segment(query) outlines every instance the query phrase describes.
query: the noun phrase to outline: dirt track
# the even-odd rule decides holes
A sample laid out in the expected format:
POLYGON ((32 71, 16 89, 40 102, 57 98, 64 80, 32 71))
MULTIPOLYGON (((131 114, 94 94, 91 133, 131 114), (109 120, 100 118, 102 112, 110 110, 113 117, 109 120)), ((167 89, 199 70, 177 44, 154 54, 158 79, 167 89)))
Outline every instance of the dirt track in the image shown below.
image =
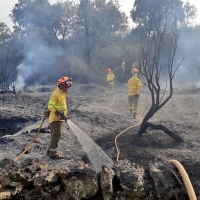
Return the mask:
MULTIPOLYGON (((200 182, 199 178, 200 170, 200 144, 199 131, 200 127, 199 120, 200 112, 199 107, 200 103, 199 90, 175 90, 173 96, 167 104, 152 118, 152 122, 157 124, 161 123, 171 130, 177 133, 184 139, 185 143, 177 143, 163 132, 150 129, 140 138, 137 133, 139 126, 130 129, 121 135, 117 140, 117 144, 120 150, 120 159, 127 159, 143 166, 148 166, 149 162, 155 157, 162 157, 167 160, 170 159, 175 159, 182 163, 188 173, 196 193, 200 194, 200 182)), ((139 101, 139 113, 136 120, 130 119, 129 114, 127 98, 127 84, 122 85, 115 83, 115 93, 114 98, 111 96, 106 96, 106 89, 104 86, 90 85, 73 85, 69 92, 68 99, 68 104, 70 120, 73 122, 87 134, 114 160, 116 160, 116 152, 114 140, 117 135, 127 128, 136 124, 143 118, 144 114, 149 108, 151 100, 148 91, 142 89, 139 101)), ((6 157, 12 158, 16 158, 30 141, 34 135, 42 120, 42 114, 46 107, 49 96, 54 87, 48 87, 46 88, 31 88, 27 91, 17 95, 16 97, 11 94, 0 94, 0 141, 1 147, 0 156, 0 160, 6 157), (7 134, 16 134, 13 136, 4 136, 7 134)), ((24 155, 18 162, 27 158, 40 157, 52 165, 56 166, 63 165, 70 160, 79 159, 89 162, 82 147, 75 136, 65 123, 62 138, 59 144, 59 150, 65 155, 65 159, 58 162, 50 160, 46 155, 46 150, 48 146, 50 135, 48 131, 48 121, 46 120, 44 124, 43 129, 34 143, 29 153, 24 155)))

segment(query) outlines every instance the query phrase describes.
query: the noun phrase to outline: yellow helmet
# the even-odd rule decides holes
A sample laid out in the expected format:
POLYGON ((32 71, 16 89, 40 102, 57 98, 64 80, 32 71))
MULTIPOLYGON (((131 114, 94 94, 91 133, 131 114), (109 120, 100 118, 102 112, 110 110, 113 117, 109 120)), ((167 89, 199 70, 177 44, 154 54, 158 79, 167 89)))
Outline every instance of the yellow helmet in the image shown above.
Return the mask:
POLYGON ((136 68, 132 68, 131 73, 131 74, 138 73, 140 71, 136 68))

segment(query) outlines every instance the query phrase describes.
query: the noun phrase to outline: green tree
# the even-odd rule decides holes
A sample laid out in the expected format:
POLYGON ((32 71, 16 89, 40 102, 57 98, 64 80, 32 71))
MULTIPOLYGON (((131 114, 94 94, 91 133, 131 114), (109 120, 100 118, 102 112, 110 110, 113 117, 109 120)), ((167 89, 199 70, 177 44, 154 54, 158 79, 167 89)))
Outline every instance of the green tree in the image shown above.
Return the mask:
POLYGON ((91 67, 91 57, 95 52, 95 48, 99 45, 105 45, 111 35, 114 35, 122 33, 127 30, 127 18, 124 13, 121 13, 119 9, 118 4, 114 4, 113 1, 106 2, 105 0, 97 0, 93 1, 87 0, 81 0, 79 6, 78 11, 77 32, 82 43, 80 43, 84 53, 84 57, 86 58, 86 63, 87 67, 91 67))
POLYGON ((12 10, 12 14, 10 14, 10 16, 15 26, 14 25, 14 30, 18 35, 20 37, 26 38, 33 34, 37 32, 37 36, 39 34, 41 38, 43 38, 50 45, 55 45, 56 41, 56 35, 51 33, 47 28, 50 23, 52 18, 51 13, 51 6, 48 1, 49 0, 19 0, 18 2, 12 10))
POLYGON ((44 26, 44 23, 47 19, 47 13, 49 13, 50 5, 51 4, 47 1, 49 0, 18 0, 18 2, 12 10, 12 14, 10 14, 10 16, 12 20, 15 25, 16 26, 22 29, 26 29, 34 24, 36 26, 44 26))
POLYGON ((151 25, 151 29, 153 30, 154 29, 154 25, 156 21, 156 18, 157 16, 153 14, 155 12, 155 8, 159 7, 159 17, 161 22, 165 23, 166 9, 167 11, 168 19, 168 23, 171 24, 173 23, 175 19, 179 22, 182 22, 184 18, 184 13, 182 5, 182 2, 179 0, 161 0, 163 1, 157 0, 150 0, 152 1, 146 0, 136 0, 134 4, 133 8, 131 11, 131 17, 133 21, 134 22, 139 26, 144 26, 151 25), (151 23, 148 22, 152 21, 151 22, 151 23))
POLYGON ((7 79, 8 63, 8 54, 9 50, 10 42, 12 38, 12 34, 10 29, 9 28, 5 23, 1 22, 0 25, 0 84, 4 83, 3 84, 3 87, 5 91, 7 79))
POLYGON ((193 4, 192 6, 188 0, 184 5, 185 20, 185 24, 187 28, 188 27, 192 25, 192 20, 196 18, 197 9, 196 8, 193 4))
POLYGON ((53 5, 52 4, 51 13, 51 18, 49 22, 48 24, 47 22, 47 28, 55 35, 58 42, 60 41, 61 45, 63 46, 65 40, 72 36, 74 33, 77 17, 77 5, 72 1, 68 1, 64 2, 58 2, 57 4, 53 5))
POLYGON ((58 2, 57 4, 51 5, 49 4, 48 0, 19 0, 19 3, 15 4, 15 6, 12 11, 11 17, 15 25, 15 29, 19 31, 19 30, 26 35, 32 34, 36 30, 44 40, 50 45, 58 45, 63 46, 65 40, 73 34, 75 26, 76 16, 76 12, 77 6, 72 2, 74 1, 58 2))
POLYGON ((5 23, 1 22, 0 23, 0 43, 2 44, 9 43, 9 42, 11 39, 11 30, 10 29, 5 23))

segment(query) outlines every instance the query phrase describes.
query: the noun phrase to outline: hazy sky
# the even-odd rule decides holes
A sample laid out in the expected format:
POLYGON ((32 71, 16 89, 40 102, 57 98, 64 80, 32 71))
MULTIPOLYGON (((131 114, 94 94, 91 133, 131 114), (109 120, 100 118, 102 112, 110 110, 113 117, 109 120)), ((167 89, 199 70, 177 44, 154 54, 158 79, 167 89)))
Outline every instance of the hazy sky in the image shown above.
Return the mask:
MULTIPOLYGON (((12 9, 18 1, 19 0, 0 0, 0 22, 4 22, 5 23, 11 28, 13 25, 12 21, 10 19, 9 14, 10 14, 12 9)), ((134 2, 134 0, 118 0, 118 1, 121 6, 121 10, 126 13, 126 14, 129 18, 130 12, 131 8, 132 9, 134 2)), ((200 22, 200 1, 198 0, 189 0, 190 3, 196 6, 198 14, 197 21, 200 22)), ((50 3, 55 3, 59 0, 49 0, 50 3)), ((131 25, 132 25, 131 20, 130 18, 129 20, 131 25)), ((78 2, 80 1, 78 0, 74 0, 78 2)), ((187 0, 183 0, 184 2, 187 0)))

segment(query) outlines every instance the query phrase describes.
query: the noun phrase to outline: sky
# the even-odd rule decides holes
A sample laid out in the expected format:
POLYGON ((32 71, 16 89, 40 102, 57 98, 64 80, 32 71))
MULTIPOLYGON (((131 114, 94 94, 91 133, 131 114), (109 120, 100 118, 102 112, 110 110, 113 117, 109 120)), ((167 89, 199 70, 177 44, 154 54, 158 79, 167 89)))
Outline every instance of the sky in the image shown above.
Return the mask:
MULTIPOLYGON (((9 13, 10 15, 12 9, 18 1, 19 0, 0 0, 0 22, 4 22, 9 27, 12 29, 13 24, 9 16, 9 13)), ((130 17, 130 10, 132 9, 134 2, 134 0, 118 0, 118 1, 121 6, 121 11, 125 12, 127 16, 130 17)), ((199 23, 200 23, 200 1, 198 0, 189 0, 190 3, 196 6, 197 10, 197 17, 196 22, 199 23)), ((59 0, 49 0, 50 3, 53 4, 57 2, 59 0)), ((133 26, 132 20, 129 18, 129 22, 130 26, 133 26)), ((183 0, 184 3, 187 0, 183 0)), ((78 2, 80 1, 76 0, 74 0, 78 2)))

